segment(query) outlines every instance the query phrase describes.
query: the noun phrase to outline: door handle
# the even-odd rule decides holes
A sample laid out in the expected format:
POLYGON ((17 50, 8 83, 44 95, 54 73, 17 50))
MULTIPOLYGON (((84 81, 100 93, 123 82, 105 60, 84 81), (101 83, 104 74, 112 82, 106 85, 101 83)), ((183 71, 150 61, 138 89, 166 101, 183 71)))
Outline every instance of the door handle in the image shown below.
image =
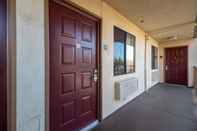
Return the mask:
POLYGON ((165 68, 166 72, 168 70, 168 66, 166 64, 165 68))
POLYGON ((93 80, 95 82, 99 81, 98 80, 98 70, 96 68, 93 72, 92 77, 91 75, 91 80, 93 80))

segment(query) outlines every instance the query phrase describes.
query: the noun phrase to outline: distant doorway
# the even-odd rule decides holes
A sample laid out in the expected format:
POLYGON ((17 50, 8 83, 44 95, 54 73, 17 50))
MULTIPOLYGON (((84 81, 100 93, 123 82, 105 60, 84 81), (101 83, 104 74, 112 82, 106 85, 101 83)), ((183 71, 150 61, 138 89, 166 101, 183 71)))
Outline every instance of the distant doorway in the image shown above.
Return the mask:
POLYGON ((7 45, 6 41, 7 37, 6 38, 7 30, 6 26, 7 20, 6 14, 7 10, 6 6, 6 0, 0 0, 0 131, 7 131, 7 94, 6 96, 7 92, 7 60, 6 43, 7 45))
POLYGON ((168 48, 165 49, 165 57, 166 55, 165 62, 165 80, 167 83, 178 84, 184 85, 188 85, 188 47, 184 46, 185 47, 168 48))

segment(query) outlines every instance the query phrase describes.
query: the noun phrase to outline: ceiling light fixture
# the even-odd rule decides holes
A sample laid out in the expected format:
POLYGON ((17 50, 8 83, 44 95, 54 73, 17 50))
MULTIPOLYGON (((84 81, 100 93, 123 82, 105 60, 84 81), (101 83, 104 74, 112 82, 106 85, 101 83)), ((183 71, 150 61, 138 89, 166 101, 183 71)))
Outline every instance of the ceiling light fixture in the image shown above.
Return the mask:
POLYGON ((143 18, 142 20, 141 18, 140 23, 143 24, 144 22, 143 18))

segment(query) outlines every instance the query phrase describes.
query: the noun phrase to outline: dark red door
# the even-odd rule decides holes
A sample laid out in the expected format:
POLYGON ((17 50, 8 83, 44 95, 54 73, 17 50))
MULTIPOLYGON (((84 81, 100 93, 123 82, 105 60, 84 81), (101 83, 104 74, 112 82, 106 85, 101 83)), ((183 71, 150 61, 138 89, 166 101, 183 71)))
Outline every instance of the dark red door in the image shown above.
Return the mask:
POLYGON ((177 48, 167 48, 165 52, 166 57, 165 74, 165 78, 167 83, 168 83, 178 84, 187 85, 188 81, 188 48, 186 47, 179 47, 177 48))
POLYGON ((7 97, 6 93, 7 93, 6 89, 7 75, 6 66, 7 68, 6 61, 6 30, 6 0, 0 0, 0 131, 6 131, 7 125, 7 107, 7 97))
POLYGON ((97 119, 96 117, 97 107, 97 89, 96 82, 93 81, 92 76, 93 73, 96 68, 96 22, 91 19, 76 12, 70 9, 60 5, 52 1, 50 4, 50 74, 50 127, 51 131, 71 131, 76 130, 80 128, 97 119))

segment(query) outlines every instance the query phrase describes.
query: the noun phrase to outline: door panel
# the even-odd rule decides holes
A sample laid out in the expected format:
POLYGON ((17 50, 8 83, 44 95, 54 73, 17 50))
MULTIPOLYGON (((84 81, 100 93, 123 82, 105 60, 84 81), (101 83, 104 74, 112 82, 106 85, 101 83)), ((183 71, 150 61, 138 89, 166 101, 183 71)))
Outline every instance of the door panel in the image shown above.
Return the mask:
POLYGON ((84 16, 54 2, 50 2, 50 127, 51 131, 72 131, 80 128, 97 119, 96 117, 97 101, 97 84, 93 81, 92 76, 93 72, 96 68, 96 22, 87 17, 84 16))
POLYGON ((166 56, 166 60, 165 71, 166 82, 170 83, 177 84, 187 85, 188 81, 188 77, 187 73, 188 67, 188 48, 186 47, 180 47, 176 48, 167 48, 165 52, 166 56))
POLYGON ((6 86, 7 80, 7 64, 6 58, 7 60, 6 49, 6 35, 7 31, 6 26, 7 21, 6 14, 6 0, 1 0, 0 3, 0 131, 6 131, 7 129, 7 94, 6 96, 7 92, 6 86))

